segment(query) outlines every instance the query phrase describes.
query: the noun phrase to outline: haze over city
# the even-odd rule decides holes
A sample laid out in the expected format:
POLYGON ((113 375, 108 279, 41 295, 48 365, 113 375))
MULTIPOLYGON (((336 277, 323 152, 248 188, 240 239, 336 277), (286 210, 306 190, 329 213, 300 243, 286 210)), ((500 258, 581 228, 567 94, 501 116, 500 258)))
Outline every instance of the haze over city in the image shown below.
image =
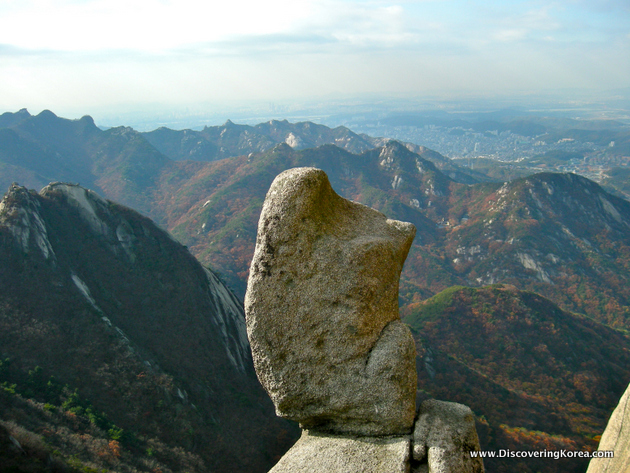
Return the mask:
POLYGON ((421 100, 426 97, 451 99, 521 97, 545 94, 599 98, 621 93, 627 96, 630 84, 630 6, 626 0, 490 1, 437 0, 407 1, 310 0, 296 3, 284 0, 223 2, 134 0, 2 1, 0 12, 0 110, 14 111, 25 106, 34 114, 46 108, 68 117, 92 114, 98 122, 110 120, 118 113, 162 113, 176 108, 193 113, 227 113, 240 107, 261 104, 278 117, 297 102, 328 103, 348 101, 421 100))

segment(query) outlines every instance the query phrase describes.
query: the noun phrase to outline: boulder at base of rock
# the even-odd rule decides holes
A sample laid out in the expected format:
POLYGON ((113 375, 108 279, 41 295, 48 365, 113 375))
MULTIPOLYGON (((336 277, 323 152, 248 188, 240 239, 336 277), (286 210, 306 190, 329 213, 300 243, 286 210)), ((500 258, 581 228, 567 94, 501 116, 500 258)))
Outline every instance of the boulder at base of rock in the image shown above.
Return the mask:
POLYGON ((390 437, 368 438, 325 435, 304 431, 297 443, 289 450, 269 473, 405 473, 409 471, 410 446, 410 437, 390 437))
POLYGON ((602 452, 606 451, 615 453, 613 458, 594 458, 590 461, 587 473, 613 473, 630 472, 630 385, 623 395, 618 405, 613 412, 601 439, 598 450, 602 452))
POLYGON ((484 471, 483 460, 479 458, 471 458, 469 451, 480 451, 473 413, 467 406, 461 404, 430 399, 422 403, 415 425, 413 437, 413 448, 414 472, 449 473, 480 473, 484 471))
POLYGON ((266 198, 260 218, 255 252, 251 265, 245 304, 248 332, 258 377, 273 401, 278 415, 299 422, 303 428, 353 435, 394 435, 410 433, 415 415, 415 345, 410 331, 400 320, 398 310, 398 287, 400 274, 415 233, 413 224, 388 219, 378 211, 342 198, 334 192, 324 171, 312 168, 295 168, 281 173, 273 182, 266 198))

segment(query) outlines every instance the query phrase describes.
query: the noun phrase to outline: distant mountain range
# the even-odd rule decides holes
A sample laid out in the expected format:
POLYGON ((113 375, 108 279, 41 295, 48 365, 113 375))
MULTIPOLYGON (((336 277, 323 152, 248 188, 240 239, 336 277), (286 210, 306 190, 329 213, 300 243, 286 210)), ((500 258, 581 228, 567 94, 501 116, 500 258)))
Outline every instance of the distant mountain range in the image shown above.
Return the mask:
POLYGON ((404 304, 428 297, 454 284, 477 285, 505 282, 546 295, 568 310, 582 312, 619 328, 627 328, 630 305, 627 264, 630 239, 630 203, 607 193, 593 182, 575 175, 546 173, 506 183, 461 184, 450 179, 431 162, 395 142, 357 156, 333 146, 297 151, 284 144, 262 155, 232 158, 201 167, 184 180, 173 180, 169 186, 163 179, 161 192, 168 196, 166 226, 202 261, 221 271, 232 286, 242 295, 253 248, 258 215, 266 191, 274 176, 286 168, 298 166, 315 166, 327 171, 334 188, 344 196, 374 207, 395 218, 413 222, 418 228, 418 234, 403 272, 401 295, 404 304))
POLYGON ((164 127, 142 134, 152 145, 173 160, 213 161, 223 158, 267 151, 278 143, 285 142, 295 149, 313 148, 326 144, 334 144, 351 152, 358 153, 373 148, 370 137, 357 135, 345 127, 330 128, 310 122, 292 124, 286 120, 280 121, 274 120, 254 126, 233 124, 229 119, 223 126, 204 127, 202 131, 185 130, 175 131, 164 127))
MULTIPOLYGON (((267 151, 279 143, 287 143, 295 149, 311 148, 326 144, 332 144, 354 153, 359 153, 383 144, 386 140, 356 134, 344 127, 330 128, 309 122, 293 124, 286 121, 273 121, 255 126, 238 125, 228 121, 223 126, 207 127, 201 131, 185 130, 178 131, 162 128, 142 134, 126 127, 112 128, 104 131, 98 128, 89 115, 77 120, 63 119, 46 110, 35 116, 30 115, 25 108, 15 113, 6 112, 0 116, 0 184, 4 185, 9 176, 19 176, 28 187, 42 187, 52 180, 79 182, 91 188, 97 188, 105 193, 122 192, 127 186, 141 192, 146 184, 140 176, 155 176, 164 168, 178 167, 172 161, 185 161, 206 162, 267 151), (140 158, 142 164, 131 162, 131 156, 140 158), (125 182, 115 185, 117 179, 125 182)), ((488 180, 484 175, 461 168, 445 157, 416 145, 408 144, 414 151, 427 154, 427 158, 466 181, 488 180)), ((137 202, 146 206, 147 202, 137 202)))
MULTIPOLYGON (((400 311, 417 331, 420 389, 446 400, 459 400, 474 406, 487 445, 566 445, 596 445, 592 440, 630 381, 627 359, 630 322, 630 203, 610 194, 588 179, 572 174, 544 173, 499 183, 480 173, 456 166, 452 161, 424 147, 356 134, 343 127, 332 129, 313 124, 274 121, 252 127, 229 123, 197 132, 160 129, 145 134, 123 127, 101 131, 89 117, 67 121, 47 111, 35 116, 22 111, 0 117, 0 186, 17 180, 34 188, 59 180, 76 182, 146 214, 186 246, 199 261, 217 271, 239 297, 243 296, 262 202, 273 178, 287 168, 311 165, 325 170, 338 194, 380 210, 390 217, 411 222, 419 229, 401 277, 400 311), (573 362, 552 351, 552 346, 570 347, 579 342, 573 362), (493 414, 469 393, 488 393, 488 405, 501 407, 493 414), (528 355, 537 375, 528 376, 519 366, 528 355), (538 336, 527 320, 550 336, 541 344, 532 344, 538 336), (559 376, 552 393, 544 387, 559 376), (570 409, 558 400, 571 397, 570 409), (456 284, 470 288, 447 291, 456 284), (588 360, 603 366, 601 374, 588 360), (484 354, 482 340, 493 355, 484 354), (462 340, 445 345, 441 339, 462 340), (485 368, 474 360, 484 358, 485 368)), ((91 291, 103 284, 76 273, 91 291)), ((564 470, 543 469, 539 471, 581 471, 581 463, 569 463, 564 470)), ((537 471, 538 466, 524 465, 522 471, 537 471)), ((119 290, 107 289, 105 301, 119 290)))

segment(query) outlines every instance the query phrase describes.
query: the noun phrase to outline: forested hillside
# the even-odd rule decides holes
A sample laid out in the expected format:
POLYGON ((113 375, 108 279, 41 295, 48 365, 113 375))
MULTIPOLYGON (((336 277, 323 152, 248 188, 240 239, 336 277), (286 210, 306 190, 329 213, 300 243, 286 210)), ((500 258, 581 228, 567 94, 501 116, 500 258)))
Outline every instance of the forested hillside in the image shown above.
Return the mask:
MULTIPOLYGON (((235 293, 234 305, 243 297, 256 237, 258 217, 269 186, 277 174, 291 167, 312 166, 324 169, 338 194, 378 209, 391 218, 412 222, 418 229, 400 280, 400 310, 416 334, 420 395, 468 403, 476 413, 483 444, 489 448, 594 448, 608 416, 630 380, 627 333, 630 327, 630 203, 610 194, 592 181, 571 173, 542 173, 496 183, 460 168, 431 150, 319 126, 275 121, 252 128, 230 123, 196 132, 161 129, 144 135, 123 127, 100 131, 88 116, 72 122, 45 111, 36 116, 20 112, 0 116, 0 184, 17 180, 36 187, 60 180, 78 182, 151 218, 222 279, 235 293)), ((165 236, 153 239, 148 220, 115 203, 103 206, 139 224, 106 224, 115 229, 104 235, 89 212, 82 223, 65 210, 52 219, 6 220, 5 241, 29 241, 29 251, 5 252, 4 270, 8 313, 24 313, 28 324, 41 324, 11 298, 47 307, 71 293, 88 312, 95 310, 77 291, 82 280, 99 310, 114 314, 129 311, 123 322, 114 323, 130 340, 136 338, 166 358, 157 364, 175 381, 169 363, 184 363, 192 374, 186 392, 200 413, 204 404, 215 415, 237 416, 198 427, 189 443, 179 430, 177 445, 194 454, 201 452, 200 439, 218 425, 216 444, 235 449, 236 442, 218 433, 228 424, 245 425, 236 406, 256 410, 267 402, 253 391, 243 398, 241 388, 194 390, 194 379, 219 369, 227 387, 236 373, 203 356, 202 330, 190 338, 155 316, 165 310, 191 317, 185 330, 195 330, 197 313, 189 293, 170 299, 182 286, 193 292, 204 284, 170 266, 172 240, 165 236), (39 254, 65 255, 77 250, 63 261, 82 261, 83 269, 56 265, 39 254), (143 256, 129 249, 145 239, 151 250, 143 256), (40 295, 59 286, 58 295, 44 301, 40 295), (49 226, 56 239, 37 237, 49 226), (99 244, 119 248, 110 256, 99 244), (180 335, 164 339, 161 330, 180 335), (66 223, 86 231, 69 231, 66 223), (229 398, 227 407, 215 407, 229 398), (180 354, 179 343, 189 350, 180 354)), ((33 358, 7 379, 26 403, 29 372, 40 366, 45 376, 66 377, 69 391, 59 391, 53 405, 62 407, 74 389, 81 389, 85 375, 57 373, 33 358)), ((261 440, 266 462, 291 441, 291 429, 263 421, 261 440)), ((580 462, 517 465, 516 471, 582 471, 580 462)), ((28 197, 46 212, 54 208, 56 183, 40 196, 28 197)), ((89 319, 70 311, 68 317, 81 328, 89 319)), ((7 344, 18 327, 6 325, 7 344)), ((221 324, 208 328, 208 334, 224 330, 221 324)), ((108 417, 114 425, 126 430, 122 421, 108 417)), ((133 407, 136 417, 150 408, 133 407)), ((74 346, 65 337, 58 346, 74 346)), ((17 359, 29 359, 25 351, 17 359)))

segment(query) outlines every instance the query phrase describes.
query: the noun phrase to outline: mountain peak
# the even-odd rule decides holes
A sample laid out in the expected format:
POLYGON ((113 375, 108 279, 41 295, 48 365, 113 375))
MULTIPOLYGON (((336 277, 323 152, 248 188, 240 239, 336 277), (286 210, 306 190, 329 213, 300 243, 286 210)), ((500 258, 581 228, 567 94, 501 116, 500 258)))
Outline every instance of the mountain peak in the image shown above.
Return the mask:
POLYGON ((44 119, 47 119, 58 118, 53 112, 47 109, 39 113, 36 117, 44 119))
POLYGON ((88 124, 95 126, 95 124, 93 119, 90 115, 86 115, 82 117, 81 117, 79 121, 83 123, 88 124))
POLYGON ((497 206, 504 206, 521 207, 526 204, 531 214, 540 218, 546 216, 552 220, 559 211, 581 215, 587 218, 592 222, 601 222, 601 225, 607 228, 622 226, 627 229, 630 225, 630 204, 626 201, 608 193, 596 183, 582 176, 571 173, 542 173, 519 179, 505 184, 498 192, 497 206))
POLYGON ((16 125, 27 119, 31 117, 31 115, 26 108, 22 108, 17 112, 13 113, 9 112, 6 112, 0 115, 0 128, 8 127, 16 125))
POLYGON ((14 182, 0 203, 0 225, 6 226, 18 247, 25 253, 29 253, 34 247, 40 250, 45 260, 55 260, 55 254, 49 240, 46 226, 40 212, 41 205, 37 198, 37 194, 14 182))
POLYGON ((387 140, 379 149, 379 158, 378 160, 381 167, 390 170, 399 170, 413 173, 418 172, 423 173, 429 171, 439 172, 433 163, 424 159, 417 154, 411 151, 403 144, 395 140, 387 140))
POLYGON ((403 148, 408 151, 408 150, 403 144, 398 141, 393 139, 389 139, 384 143, 383 148, 390 150, 402 150, 403 148))
POLYGON ((274 152, 279 152, 284 153, 293 151, 293 149, 289 143, 285 142, 281 142, 274 146, 272 150, 274 152))
POLYGON ((51 197, 64 200, 70 206, 75 208, 86 223, 98 234, 106 235, 111 232, 106 222, 100 216, 110 215, 107 201, 101 197, 95 192, 75 184, 68 183, 54 182, 43 188, 39 194, 45 197, 51 197))

